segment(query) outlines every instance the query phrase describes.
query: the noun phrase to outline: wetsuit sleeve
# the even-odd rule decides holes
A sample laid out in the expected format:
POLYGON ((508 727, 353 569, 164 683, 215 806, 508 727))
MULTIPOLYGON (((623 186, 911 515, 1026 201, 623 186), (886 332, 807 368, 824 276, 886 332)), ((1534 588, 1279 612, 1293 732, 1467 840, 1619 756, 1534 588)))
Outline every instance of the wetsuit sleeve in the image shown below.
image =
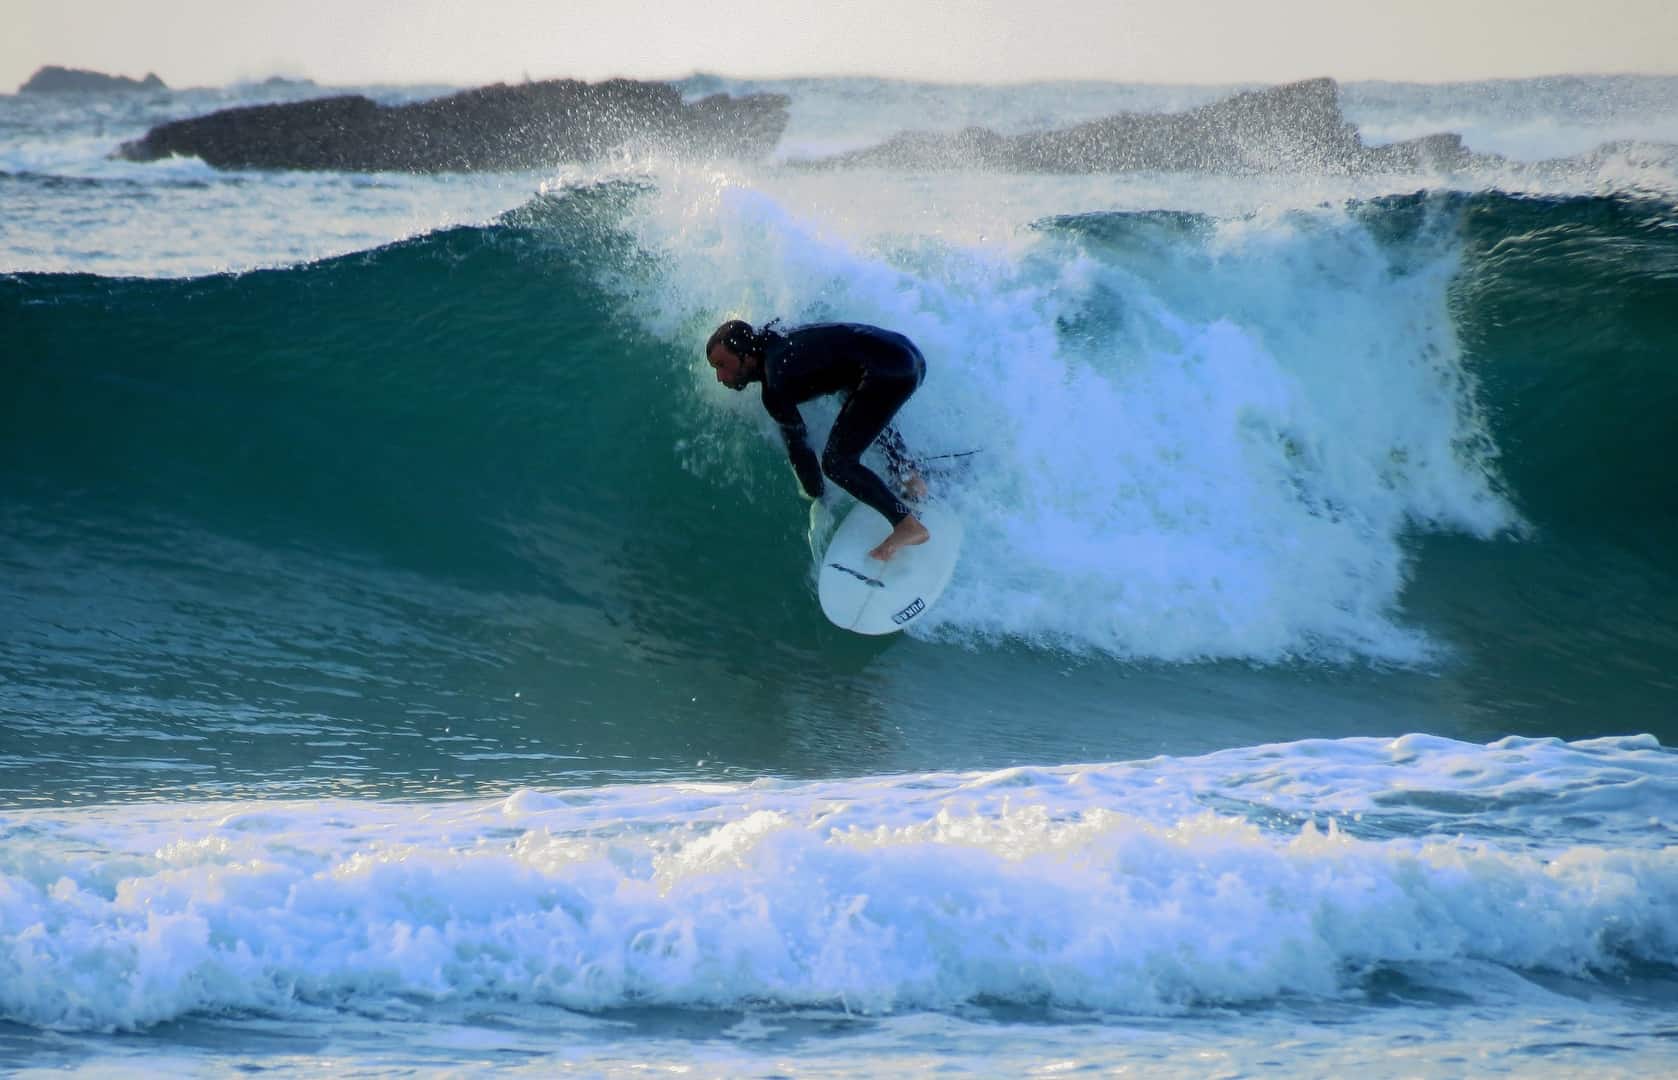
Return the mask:
POLYGON ((764 407, 778 425, 792 465, 804 491, 810 498, 820 498, 826 489, 819 460, 808 440, 806 428, 799 411, 795 405, 779 400, 767 392, 763 396, 764 407))

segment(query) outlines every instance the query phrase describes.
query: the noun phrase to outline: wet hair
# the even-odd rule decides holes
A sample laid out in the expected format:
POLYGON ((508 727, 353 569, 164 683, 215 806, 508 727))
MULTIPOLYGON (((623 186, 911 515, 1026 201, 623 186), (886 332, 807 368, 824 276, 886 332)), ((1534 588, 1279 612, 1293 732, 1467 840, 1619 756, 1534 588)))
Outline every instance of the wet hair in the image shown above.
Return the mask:
POLYGON ((742 357, 751 352, 761 352, 757 347, 757 335, 750 324, 742 320, 734 319, 720 324, 707 340, 704 351, 707 358, 718 345, 723 345, 736 355, 742 357))
POLYGON ((718 345, 724 345, 737 356, 744 357, 748 355, 763 356, 769 346, 781 336, 774 328, 780 323, 780 319, 772 319, 759 330, 754 330, 750 323, 734 318, 719 325, 706 342, 704 353, 707 358, 718 345))

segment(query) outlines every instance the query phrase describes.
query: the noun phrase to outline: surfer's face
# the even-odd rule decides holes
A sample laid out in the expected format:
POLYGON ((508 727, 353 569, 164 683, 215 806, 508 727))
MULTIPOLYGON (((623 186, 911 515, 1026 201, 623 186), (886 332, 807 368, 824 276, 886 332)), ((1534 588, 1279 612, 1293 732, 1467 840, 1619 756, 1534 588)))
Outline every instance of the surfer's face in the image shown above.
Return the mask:
POLYGON ((748 358, 742 357, 732 351, 725 345, 719 344, 709 352, 708 361, 714 370, 717 381, 737 391, 745 388, 751 380, 753 366, 748 358))

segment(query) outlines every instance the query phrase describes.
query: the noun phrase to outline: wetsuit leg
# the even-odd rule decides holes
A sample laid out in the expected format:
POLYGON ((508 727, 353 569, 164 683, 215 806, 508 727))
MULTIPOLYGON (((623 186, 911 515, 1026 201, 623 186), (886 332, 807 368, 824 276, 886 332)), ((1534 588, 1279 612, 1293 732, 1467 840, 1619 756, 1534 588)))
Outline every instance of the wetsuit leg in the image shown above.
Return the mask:
POLYGON ((868 372, 841 408, 823 452, 821 463, 825 475, 860 501, 881 513, 894 526, 912 511, 876 474, 861 463, 861 456, 886 428, 893 417, 919 386, 924 367, 917 355, 904 371, 868 372))

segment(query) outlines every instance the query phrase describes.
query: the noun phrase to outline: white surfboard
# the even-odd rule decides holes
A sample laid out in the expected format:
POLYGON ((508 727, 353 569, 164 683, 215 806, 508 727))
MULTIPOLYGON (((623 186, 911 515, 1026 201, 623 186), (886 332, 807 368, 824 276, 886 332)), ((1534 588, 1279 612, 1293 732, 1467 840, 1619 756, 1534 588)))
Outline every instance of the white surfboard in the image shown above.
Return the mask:
POLYGON ((957 563, 962 540, 961 520, 936 503, 917 509, 917 515, 932 535, 926 544, 902 548, 886 563, 868 557, 867 553, 888 536, 892 527, 878 512, 864 505, 855 506, 835 534, 824 555, 818 581, 818 593, 823 612, 835 625, 861 634, 878 635, 900 631, 924 616, 947 586, 957 563))

